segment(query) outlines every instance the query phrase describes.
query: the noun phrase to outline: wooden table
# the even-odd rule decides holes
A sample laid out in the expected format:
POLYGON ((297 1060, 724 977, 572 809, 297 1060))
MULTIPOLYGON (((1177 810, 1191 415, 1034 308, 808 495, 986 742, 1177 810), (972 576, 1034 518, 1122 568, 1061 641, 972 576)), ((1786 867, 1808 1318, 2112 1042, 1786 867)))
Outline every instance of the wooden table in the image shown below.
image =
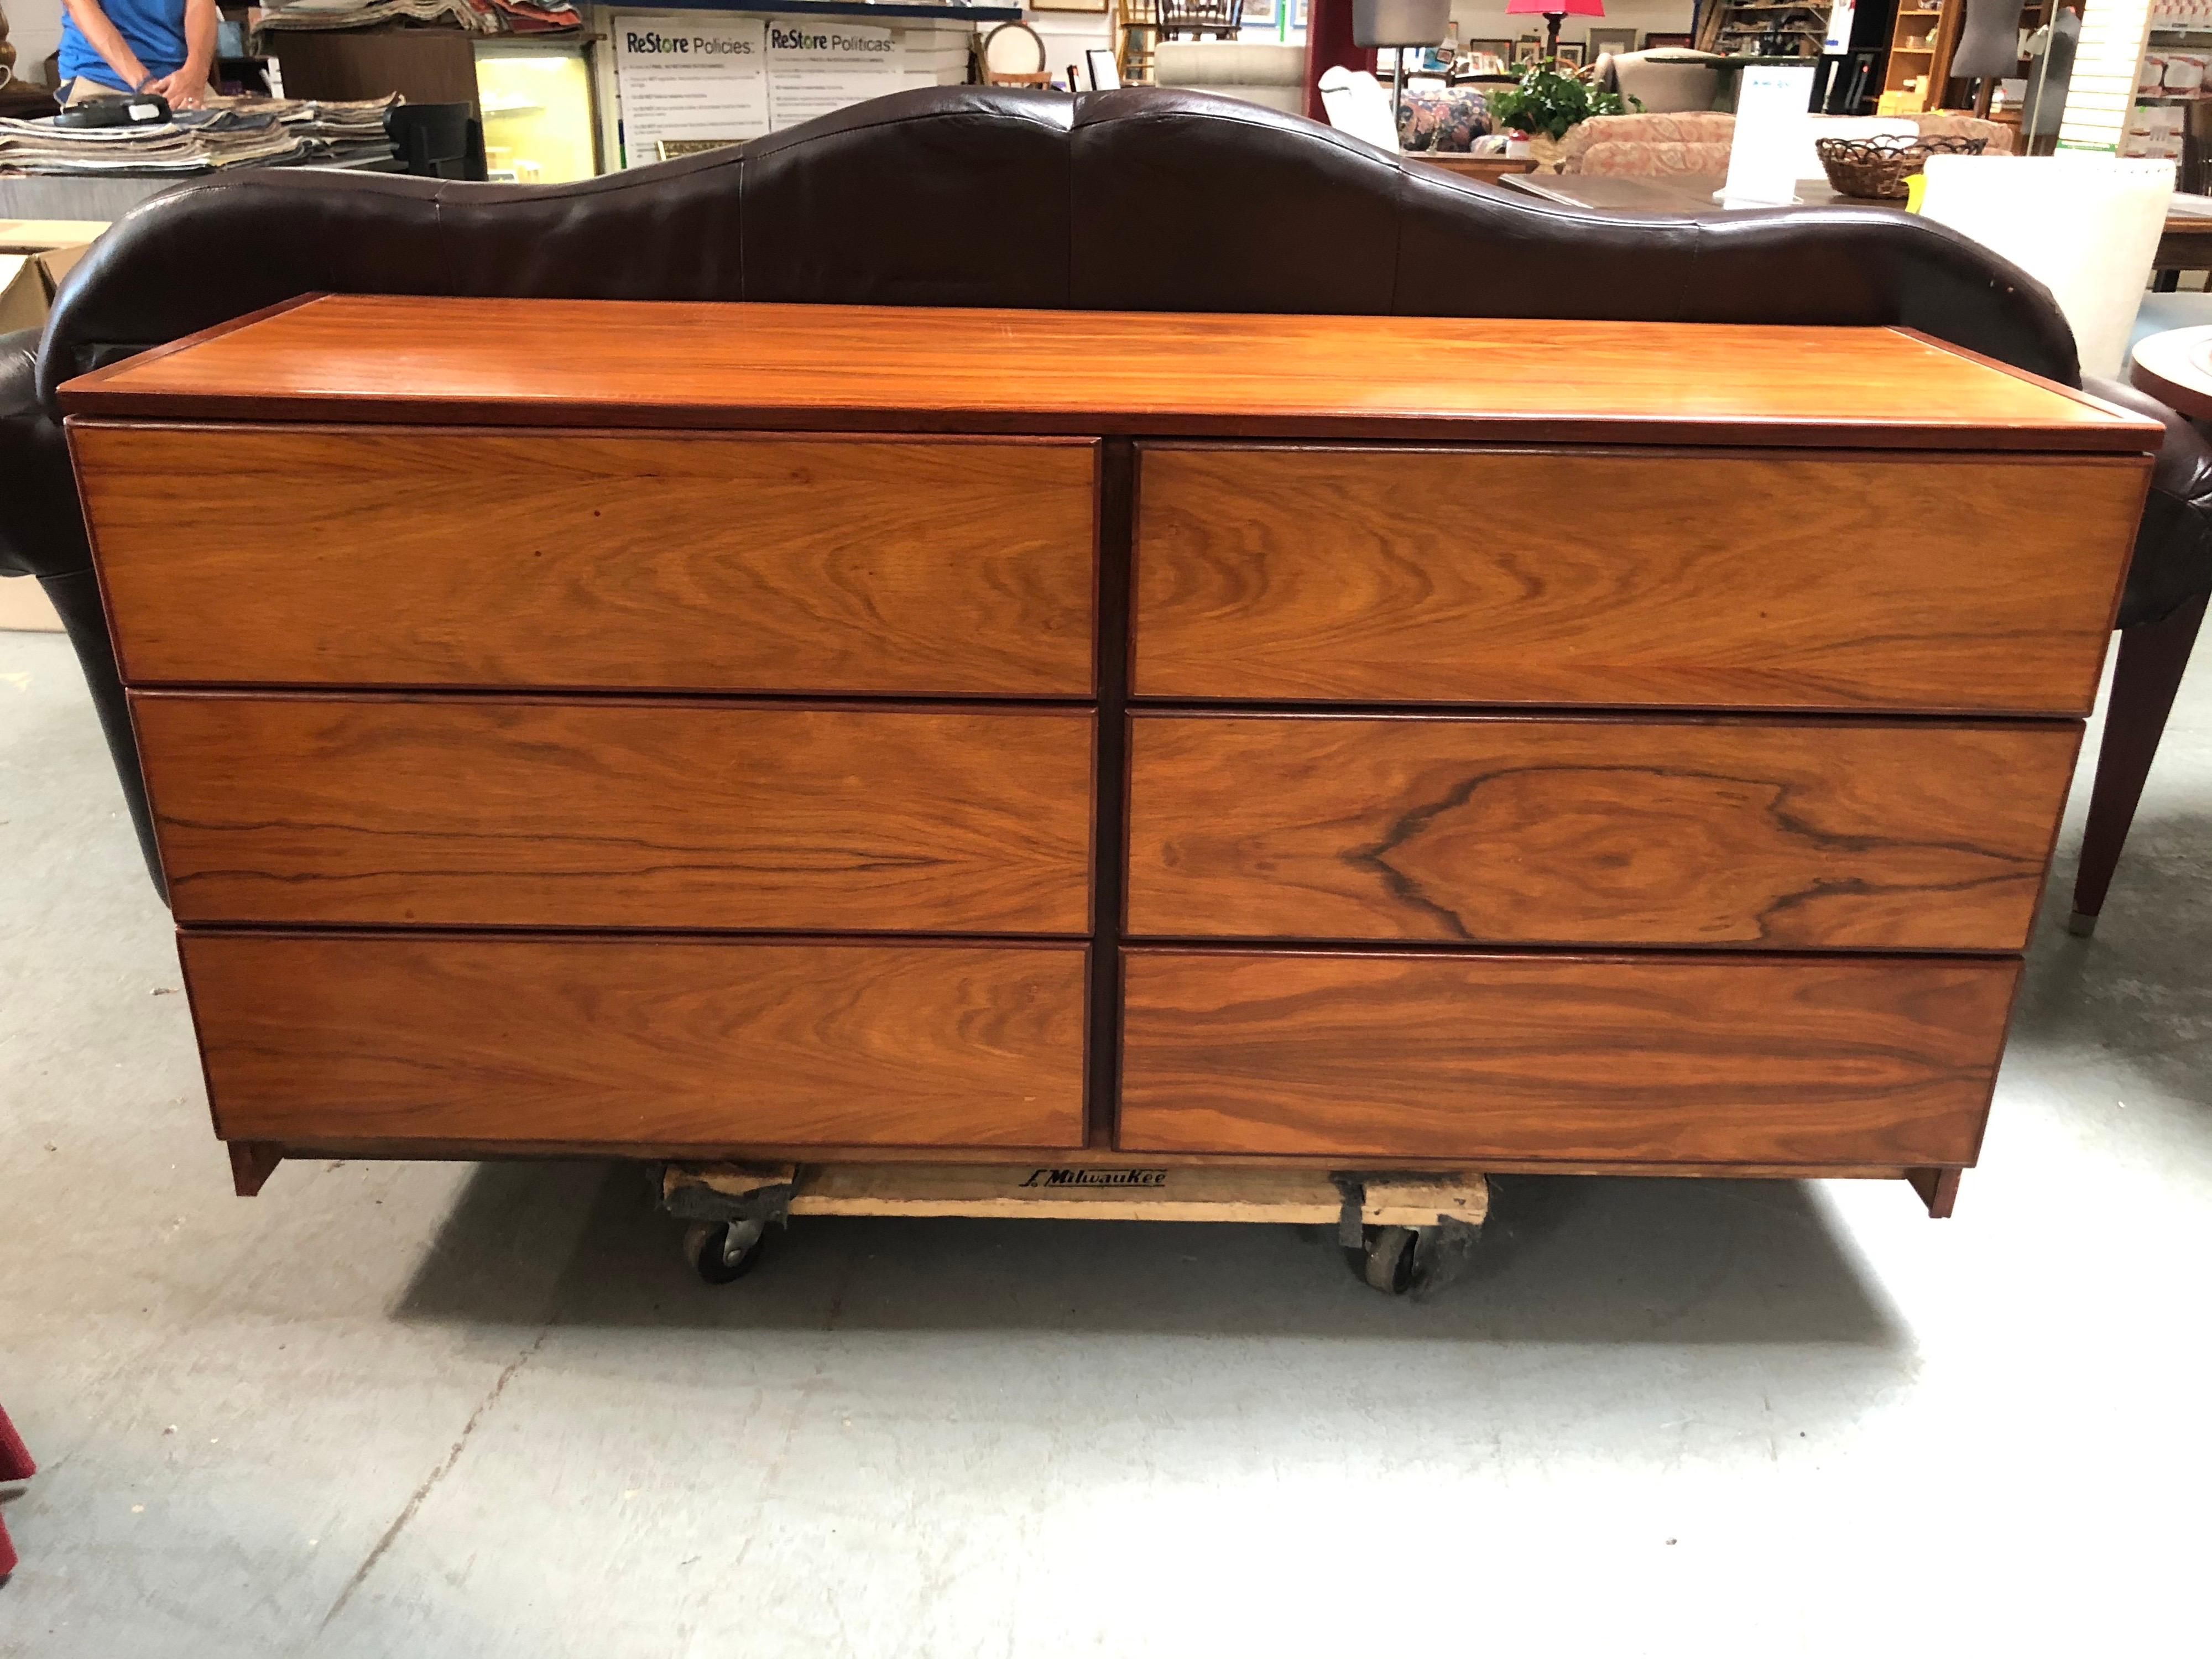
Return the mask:
POLYGON ((2136 343, 2131 352, 2130 379, 2135 386, 2192 420, 2212 420, 2212 325, 2171 330, 2151 335, 2136 343))
POLYGON ((1528 173, 1534 165, 1533 159, 1445 152, 1406 152, 1407 160, 1442 168, 1455 174, 1488 183, 1497 183, 1510 176, 1528 173))
POLYGON ((215 1115, 246 1181, 282 1152, 416 1158, 526 1152, 834 1161, 1299 1163, 1324 1168, 1911 1176, 1939 1206, 1978 1151, 2015 985, 2160 428, 1904 331, 1584 323, 1431 319, 315 297, 70 381, 61 396, 144 766, 215 1115))

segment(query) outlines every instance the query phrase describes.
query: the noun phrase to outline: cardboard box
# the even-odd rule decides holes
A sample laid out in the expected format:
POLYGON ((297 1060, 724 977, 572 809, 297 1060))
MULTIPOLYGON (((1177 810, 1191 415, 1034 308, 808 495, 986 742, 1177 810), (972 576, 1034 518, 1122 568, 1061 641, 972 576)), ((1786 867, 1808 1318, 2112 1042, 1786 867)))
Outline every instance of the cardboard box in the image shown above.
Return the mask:
POLYGON ((32 577, 0 576, 0 631, 61 632, 63 624, 40 584, 32 577))
POLYGON ((61 280, 107 225, 95 221, 0 221, 0 332, 42 326, 61 280))
MULTIPOLYGON (((42 326, 61 279, 107 225, 95 221, 0 221, 0 332, 42 326)), ((62 623, 39 584, 30 578, 0 578, 0 630, 59 631, 62 623)))

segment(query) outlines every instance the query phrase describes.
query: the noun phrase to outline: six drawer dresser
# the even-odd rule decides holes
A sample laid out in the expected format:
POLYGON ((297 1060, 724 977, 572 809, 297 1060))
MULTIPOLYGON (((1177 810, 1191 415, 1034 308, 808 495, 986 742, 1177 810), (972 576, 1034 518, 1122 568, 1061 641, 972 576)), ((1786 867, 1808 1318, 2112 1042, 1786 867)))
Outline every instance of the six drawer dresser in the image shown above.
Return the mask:
POLYGON ((1905 331, 1545 323, 318 296, 118 364, 64 387, 72 449, 151 800, 218 1135, 261 1153, 1028 1159, 1073 1153, 1337 1167, 1911 1176, 1929 1191, 1976 1160, 2021 963, 2146 486, 2155 425, 1905 331))

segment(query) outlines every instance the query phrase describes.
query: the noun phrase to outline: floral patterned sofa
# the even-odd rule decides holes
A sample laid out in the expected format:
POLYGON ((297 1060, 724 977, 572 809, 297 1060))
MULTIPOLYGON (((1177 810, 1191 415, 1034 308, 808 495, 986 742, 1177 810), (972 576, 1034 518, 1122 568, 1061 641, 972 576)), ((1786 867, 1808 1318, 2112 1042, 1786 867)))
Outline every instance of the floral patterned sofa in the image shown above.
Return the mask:
MULTIPOLYGON (((1571 129, 1560 143, 1560 171, 1570 173, 1600 173, 1620 176, 1725 175, 1734 133, 1734 115, 1715 111, 1594 117, 1571 129)), ((2011 149, 2011 128, 1965 114, 1937 112, 1909 117, 1923 135, 1985 138, 1985 154, 2007 154, 2011 149)))
POLYGON ((1456 89, 1438 93, 1407 93, 1396 115, 1401 149, 1406 152, 1468 152, 1476 139, 1496 131, 1496 123, 1482 94, 1473 91, 1456 89))

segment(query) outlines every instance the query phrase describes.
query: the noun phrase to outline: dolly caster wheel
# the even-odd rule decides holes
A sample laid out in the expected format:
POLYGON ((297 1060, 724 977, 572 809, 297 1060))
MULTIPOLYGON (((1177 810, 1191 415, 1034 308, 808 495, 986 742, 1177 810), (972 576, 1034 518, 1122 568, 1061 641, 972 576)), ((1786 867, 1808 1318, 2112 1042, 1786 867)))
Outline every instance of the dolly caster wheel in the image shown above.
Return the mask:
POLYGON ((696 1223, 686 1231, 684 1251, 701 1279, 710 1285, 726 1285, 746 1275, 757 1263, 763 1246, 764 1229, 759 1222, 696 1223))
POLYGON ((1401 1225, 1366 1228, 1363 1247, 1346 1252, 1355 1273, 1371 1287, 1389 1295, 1403 1295, 1413 1286, 1418 1231, 1401 1225))

